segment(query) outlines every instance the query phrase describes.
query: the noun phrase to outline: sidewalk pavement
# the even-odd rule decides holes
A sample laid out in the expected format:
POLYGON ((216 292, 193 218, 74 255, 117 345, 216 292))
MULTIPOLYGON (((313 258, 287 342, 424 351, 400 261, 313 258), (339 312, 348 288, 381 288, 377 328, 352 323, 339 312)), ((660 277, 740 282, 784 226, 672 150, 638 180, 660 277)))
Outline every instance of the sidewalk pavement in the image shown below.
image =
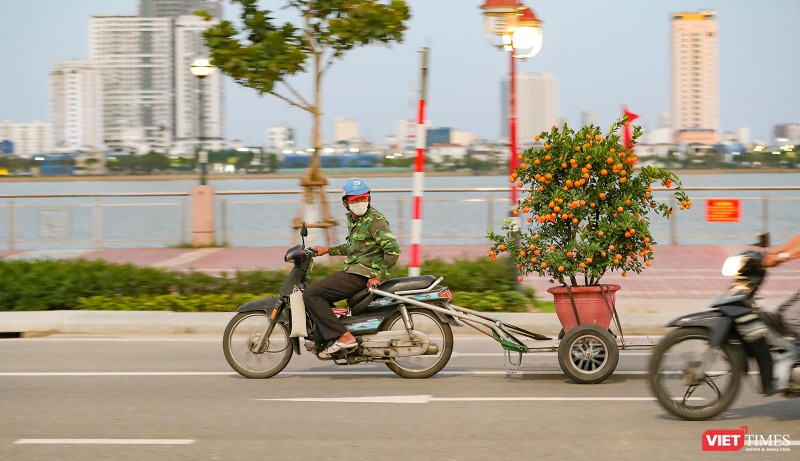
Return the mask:
MULTIPOLYGON (((655 259, 652 266, 640 274, 631 274, 624 278, 615 273, 602 278, 604 283, 620 284, 623 288, 617 293, 616 304, 625 334, 659 334, 665 331, 663 325, 679 315, 705 309, 711 301, 728 287, 730 280, 721 276, 720 272, 724 259, 741 251, 744 247, 701 245, 660 245, 655 248, 655 259)), ((129 334, 221 333, 232 313, 211 313, 53 311, 49 312, 0 312, 0 332, 43 332, 129 334)), ((155 267, 172 270, 194 270, 215 275, 243 270, 270 269, 289 269, 289 265, 283 261, 284 248, 268 247, 190 248, 142 248, 128 249, 0 251, 0 259, 80 258, 155 267)), ((800 289, 800 261, 793 261, 773 270, 769 275, 760 292, 769 308, 774 307, 800 289)), ((545 334, 556 334, 560 328, 555 314, 528 314, 502 313, 496 317, 527 329, 545 334)), ((485 258, 488 246, 455 246, 424 246, 421 251, 422 260, 437 258, 449 261, 461 258, 485 258)), ((549 299, 546 289, 552 285, 546 279, 527 277, 522 285, 534 288, 539 299, 549 299)), ((410 250, 404 247, 399 264, 408 265, 410 250)), ((454 303, 458 305, 458 293, 454 292, 454 303)), ((457 328, 456 333, 466 330, 470 328, 457 328)))

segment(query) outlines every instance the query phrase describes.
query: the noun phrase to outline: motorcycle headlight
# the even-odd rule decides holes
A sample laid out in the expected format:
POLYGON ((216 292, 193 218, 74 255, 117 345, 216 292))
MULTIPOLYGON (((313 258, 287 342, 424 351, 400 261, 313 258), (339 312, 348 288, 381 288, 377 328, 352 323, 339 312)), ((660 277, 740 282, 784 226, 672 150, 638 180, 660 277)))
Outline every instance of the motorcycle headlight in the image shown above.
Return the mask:
POLYGON ((744 263, 744 257, 740 255, 727 258, 722 268, 722 275, 727 277, 738 276, 744 263))
POLYGON ((303 246, 297 245, 287 250, 287 251, 283 259, 287 262, 292 262, 296 259, 302 255, 303 246))

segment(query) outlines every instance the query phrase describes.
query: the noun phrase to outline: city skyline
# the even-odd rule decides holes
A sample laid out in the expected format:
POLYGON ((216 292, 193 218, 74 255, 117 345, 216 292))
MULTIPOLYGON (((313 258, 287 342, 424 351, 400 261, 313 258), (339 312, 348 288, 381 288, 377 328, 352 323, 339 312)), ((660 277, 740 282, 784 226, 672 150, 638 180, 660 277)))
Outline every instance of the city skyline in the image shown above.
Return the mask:
MULTIPOLYGON (((661 112, 670 111, 669 29, 671 13, 715 9, 719 25, 720 95, 720 126, 722 133, 749 126, 751 137, 770 141, 772 125, 800 122, 799 97, 792 79, 800 65, 788 55, 794 19, 800 16, 800 1, 775 0, 767 8, 755 1, 701 1, 685 0, 654 4, 578 1, 565 5, 555 1, 525 2, 543 19, 544 47, 539 55, 518 65, 520 73, 551 72, 559 82, 559 117, 577 125, 582 111, 596 111, 602 129, 619 115, 622 104, 639 114, 643 126, 656 129, 661 112)), ((499 84, 508 74, 508 56, 493 49, 483 38, 480 0, 447 0, 428 1, 409 0, 412 16, 404 43, 390 47, 372 46, 355 49, 333 65, 323 87, 324 139, 332 140, 334 118, 352 117, 358 120, 360 136, 378 142, 395 133, 398 119, 413 118, 419 77, 419 47, 431 47, 427 112, 432 127, 451 127, 489 139, 501 138, 499 84)), ((10 63, 0 79, 0 119, 17 123, 48 122, 48 75, 55 61, 86 60, 89 54, 89 16, 138 13, 138 0, 119 0, 58 2, 51 0, 8 0, 0 3, 0 14, 13 19, 0 33, 0 39, 15 46, 4 52, 10 63)), ((298 148, 308 146, 310 117, 269 95, 262 96, 225 78, 227 139, 240 140, 247 145, 263 145, 267 129, 288 122, 296 131, 298 148)), ((301 76, 291 82, 308 94, 309 79, 301 76)), ((225 18, 235 18, 236 10, 225 1, 225 18)))

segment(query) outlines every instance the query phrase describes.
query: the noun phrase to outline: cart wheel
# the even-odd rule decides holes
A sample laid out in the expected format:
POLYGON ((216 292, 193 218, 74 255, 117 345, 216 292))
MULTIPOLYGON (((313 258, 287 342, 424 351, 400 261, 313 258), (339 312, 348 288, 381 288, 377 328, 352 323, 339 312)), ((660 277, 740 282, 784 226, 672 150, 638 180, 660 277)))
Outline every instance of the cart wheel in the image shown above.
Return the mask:
POLYGON ((593 324, 578 325, 569 331, 560 342, 558 352, 559 365, 564 373, 573 381, 580 384, 594 384, 602 382, 613 373, 618 363, 619 357, 618 347, 613 337, 608 331, 593 324))

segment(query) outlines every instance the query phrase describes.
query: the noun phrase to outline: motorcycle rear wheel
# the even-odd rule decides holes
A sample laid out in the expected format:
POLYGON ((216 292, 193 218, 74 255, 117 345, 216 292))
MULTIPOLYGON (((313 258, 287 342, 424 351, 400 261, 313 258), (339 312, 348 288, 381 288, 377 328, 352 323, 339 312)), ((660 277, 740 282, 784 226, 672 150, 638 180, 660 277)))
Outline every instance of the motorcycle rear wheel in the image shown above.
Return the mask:
POLYGON ((269 343, 263 352, 255 352, 254 350, 259 338, 268 325, 269 318, 265 312, 257 311, 237 313, 231 320, 226 327, 223 337, 223 349, 226 360, 235 371, 245 377, 253 379, 263 379, 271 377, 277 374, 285 368, 291 359, 293 350, 287 326, 282 323, 276 323, 268 339, 269 343))
POLYGON ((737 397, 746 366, 746 359, 740 349, 730 344, 724 344, 711 364, 707 364, 705 376, 702 380, 694 380, 690 377, 691 367, 701 363, 704 352, 708 350, 709 331, 700 327, 688 327, 675 330, 664 337, 656 346, 650 359, 648 379, 652 391, 661 406, 670 413, 685 420, 705 420, 715 417, 727 409, 737 397))
MULTIPOLYGON (((427 335, 430 341, 430 345, 438 347, 437 353, 432 355, 424 355, 412 357, 397 357, 386 363, 387 367, 399 376, 409 379, 422 379, 430 377, 439 372, 448 362, 452 354, 454 341, 451 326, 441 321, 435 313, 427 309, 419 308, 408 309, 408 314, 415 330, 421 331, 427 335)), ((385 322, 385 328, 381 331, 398 330, 406 330, 400 312, 395 312, 385 322)))

